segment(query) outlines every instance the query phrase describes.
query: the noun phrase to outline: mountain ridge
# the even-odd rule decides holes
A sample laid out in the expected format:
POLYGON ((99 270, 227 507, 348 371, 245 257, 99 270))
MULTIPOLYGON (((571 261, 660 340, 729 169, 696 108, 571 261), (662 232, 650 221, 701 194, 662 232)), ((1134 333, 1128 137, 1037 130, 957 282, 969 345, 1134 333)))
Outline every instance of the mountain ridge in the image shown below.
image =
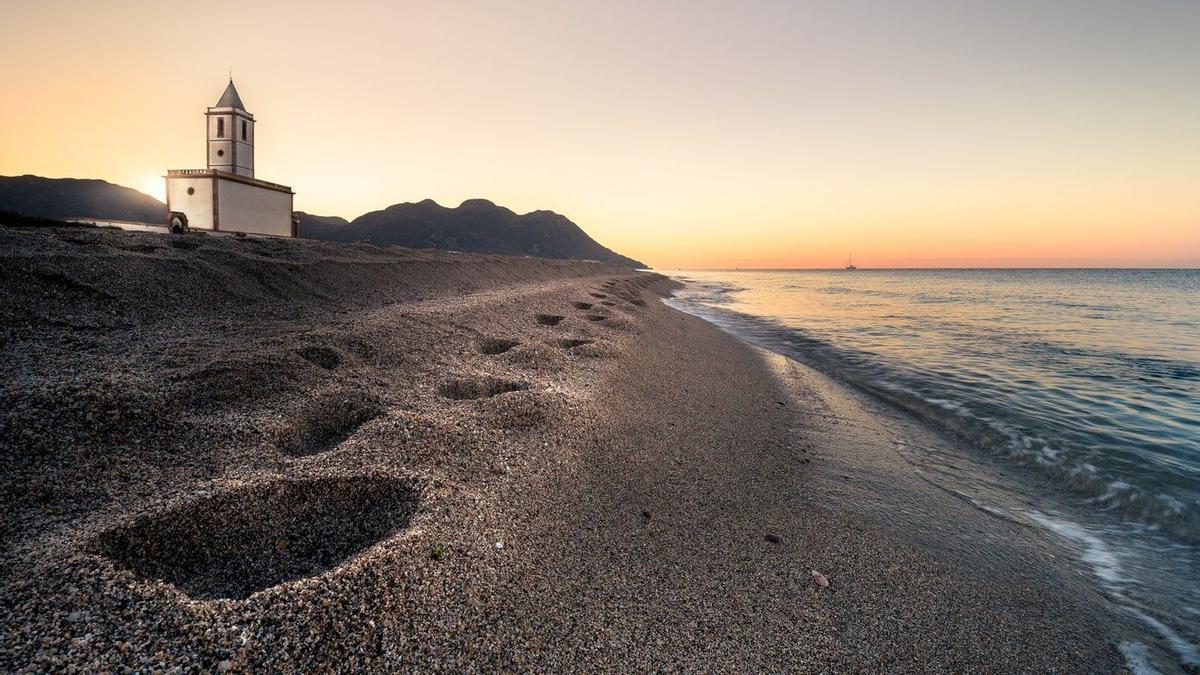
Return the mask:
MULTIPOLYGON (((299 212, 301 237, 338 242, 362 241, 380 245, 522 255, 561 259, 593 260, 642 268, 647 265, 602 246, 566 216, 544 209, 521 214, 482 198, 467 199, 457 207, 446 207, 429 198, 416 202, 402 202, 349 219, 299 212)), ((0 176, 0 211, 29 217, 57 219, 76 218, 161 223, 166 221, 166 205, 134 189, 98 179, 50 178, 27 174, 20 176, 0 176)))
POLYGON ((133 189, 99 179, 50 178, 27 174, 19 176, 0 176, 0 211, 34 217, 57 219, 70 218, 89 218, 161 223, 166 221, 166 206, 155 198, 133 189))
POLYGON ((617 253, 598 243, 573 221, 553 211, 541 210, 520 214, 486 199, 476 198, 463 201, 457 208, 444 206, 431 199, 400 203, 366 213, 352 220, 299 212, 301 220, 300 230, 303 237, 329 241, 360 241, 381 245, 399 245, 411 248, 427 248, 537 256, 550 258, 595 260, 642 268, 647 266, 642 262, 617 253))

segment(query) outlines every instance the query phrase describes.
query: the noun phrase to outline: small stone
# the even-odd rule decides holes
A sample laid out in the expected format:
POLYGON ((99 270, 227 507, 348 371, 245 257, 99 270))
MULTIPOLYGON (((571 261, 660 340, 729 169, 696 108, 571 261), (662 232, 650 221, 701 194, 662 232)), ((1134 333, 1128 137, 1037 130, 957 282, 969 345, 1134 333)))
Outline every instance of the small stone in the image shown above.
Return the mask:
POLYGON ((775 533, 769 532, 764 533, 764 539, 768 542, 775 544, 781 544, 781 537, 775 533))
POLYGON ((814 583, 820 587, 824 588, 828 588, 830 584, 829 580, 821 573, 815 570, 812 570, 811 573, 814 583))
POLYGON ((505 547, 502 541, 496 541, 494 544, 495 549, 497 550, 501 550, 505 547))
POLYGON ((230 660, 226 659, 219 662, 218 667, 219 672, 228 672, 233 668, 233 664, 230 660))

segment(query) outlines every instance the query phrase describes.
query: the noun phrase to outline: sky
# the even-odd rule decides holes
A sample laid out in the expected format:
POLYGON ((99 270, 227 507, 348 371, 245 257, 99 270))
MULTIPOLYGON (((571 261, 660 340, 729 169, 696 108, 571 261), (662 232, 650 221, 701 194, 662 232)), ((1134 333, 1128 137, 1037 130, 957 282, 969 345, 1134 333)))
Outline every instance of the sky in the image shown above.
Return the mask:
POLYGON ((554 2, 174 2, 4 0, 0 15, 0 173, 101 178, 161 196, 165 169, 204 168, 204 108, 216 104, 231 71, 246 107, 256 116, 256 177, 293 186, 297 210, 351 218, 392 204, 429 198, 448 206, 479 196, 522 212, 545 208, 565 214, 606 246, 659 268, 841 266, 852 253, 858 266, 1200 266, 1200 3, 1193 0, 1006 2, 865 0, 766 2, 648 1, 554 2))

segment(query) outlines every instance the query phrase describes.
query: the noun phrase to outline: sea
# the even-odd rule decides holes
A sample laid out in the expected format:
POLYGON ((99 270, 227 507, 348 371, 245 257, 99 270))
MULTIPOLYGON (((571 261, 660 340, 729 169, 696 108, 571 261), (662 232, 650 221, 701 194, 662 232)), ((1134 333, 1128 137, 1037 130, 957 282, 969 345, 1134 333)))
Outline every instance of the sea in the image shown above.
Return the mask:
POLYGON ((804 363, 931 424, 957 439, 953 452, 973 454, 1008 467, 1004 481, 963 472, 946 450, 899 446, 897 450, 956 484, 950 487, 999 516, 1019 521, 1069 550, 1126 623, 1141 627, 1118 641, 1129 668, 1140 673, 1200 671, 1200 270, 1034 269, 1010 270, 858 270, 658 270, 684 284, 668 302, 741 338, 804 363))

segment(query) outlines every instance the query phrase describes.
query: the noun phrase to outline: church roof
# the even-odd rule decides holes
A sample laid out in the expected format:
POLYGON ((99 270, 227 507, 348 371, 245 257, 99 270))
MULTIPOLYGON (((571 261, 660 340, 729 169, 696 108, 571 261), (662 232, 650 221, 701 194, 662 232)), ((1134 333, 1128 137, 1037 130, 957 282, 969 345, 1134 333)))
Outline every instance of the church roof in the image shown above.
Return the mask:
POLYGON ((220 108, 227 107, 231 107, 246 110, 235 87, 232 78, 220 99, 214 107, 220 108))

